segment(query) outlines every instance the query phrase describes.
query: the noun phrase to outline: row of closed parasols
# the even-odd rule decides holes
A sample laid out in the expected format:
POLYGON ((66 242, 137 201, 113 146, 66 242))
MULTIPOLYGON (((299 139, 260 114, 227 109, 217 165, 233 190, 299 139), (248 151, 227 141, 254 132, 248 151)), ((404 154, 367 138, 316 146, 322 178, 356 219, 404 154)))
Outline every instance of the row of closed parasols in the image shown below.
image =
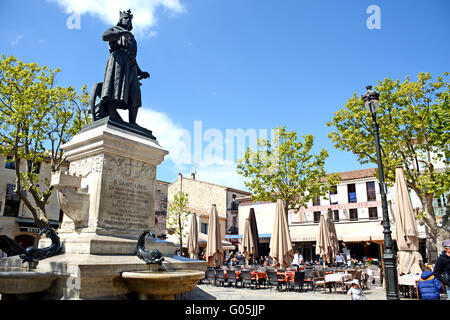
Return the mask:
MULTIPOLYGON (((404 175, 402 168, 398 167, 396 171, 395 186, 395 204, 396 238, 398 250, 398 274, 421 274, 420 262, 422 258, 419 252, 419 239, 417 226, 404 175)), ((284 268, 291 266, 294 257, 292 244, 285 212, 283 201, 279 199, 276 204, 276 212, 270 244, 270 251, 269 255, 272 259, 273 266, 284 268)), ((322 215, 319 222, 316 240, 316 254, 321 255, 324 262, 333 262, 339 249, 339 243, 330 209, 327 215, 322 215)), ((224 254, 220 232, 219 219, 216 206, 212 205, 209 217, 208 232, 208 239, 206 249, 207 265, 212 266, 218 266, 222 265, 224 254)), ((252 208, 248 217, 245 221, 244 230, 240 246, 240 250, 248 259, 249 255, 258 256, 258 233, 255 214, 252 208)), ((198 229, 196 217, 192 215, 187 246, 191 258, 197 258, 198 246, 198 229)))

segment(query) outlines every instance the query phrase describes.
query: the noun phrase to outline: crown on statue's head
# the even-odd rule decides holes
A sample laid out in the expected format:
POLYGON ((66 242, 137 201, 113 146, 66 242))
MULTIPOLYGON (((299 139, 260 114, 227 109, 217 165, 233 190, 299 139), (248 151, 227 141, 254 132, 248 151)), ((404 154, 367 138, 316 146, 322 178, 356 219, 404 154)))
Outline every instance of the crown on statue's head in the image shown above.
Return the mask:
POLYGON ((129 17, 131 19, 133 18, 133 14, 131 12, 129 8, 128 11, 120 11, 120 17, 121 19, 125 17, 129 17))

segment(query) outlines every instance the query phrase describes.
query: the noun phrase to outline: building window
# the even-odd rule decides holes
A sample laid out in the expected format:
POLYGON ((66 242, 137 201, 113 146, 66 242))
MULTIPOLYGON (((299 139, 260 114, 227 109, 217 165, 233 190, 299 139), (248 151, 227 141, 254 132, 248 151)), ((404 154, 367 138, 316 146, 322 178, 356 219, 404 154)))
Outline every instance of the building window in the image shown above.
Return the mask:
POLYGON ((337 186, 333 186, 332 188, 331 186, 330 193, 330 203, 331 205, 338 204, 338 203, 337 186))
POLYGON ((313 206, 320 206, 320 196, 316 196, 313 201, 313 206))
POLYGON ((234 193, 232 196, 231 206, 231 210, 238 210, 239 203, 236 200, 236 196, 234 193))
POLYGON ((333 218, 335 222, 339 222, 339 210, 333 210, 333 218))
POLYGON ((19 213, 20 201, 19 196, 14 192, 15 186, 14 184, 8 184, 7 186, 7 190, 5 198, 5 203, 3 215, 6 216, 17 217, 19 213))
POLYGON ((13 157, 11 156, 7 156, 6 162, 5 164, 5 168, 10 169, 15 169, 15 162, 13 161, 13 157))
POLYGON ((373 220, 377 220, 378 218, 378 212, 377 207, 370 207, 369 210, 369 219, 373 220))
MULTIPOLYGON (((39 162, 34 164, 34 168, 33 172, 34 174, 38 174, 40 173, 40 169, 41 163, 39 162)), ((28 172, 31 172, 33 162, 30 160, 27 161, 28 168, 28 172)))
POLYGON ((208 234, 208 223, 201 223, 201 233, 208 234))
POLYGON ((356 193, 356 189, 355 184, 349 184, 347 185, 348 191, 348 202, 351 203, 356 203, 357 201, 356 193))
POLYGON ((321 212, 320 211, 316 211, 315 213, 314 211, 314 223, 319 223, 320 219, 321 212))
POLYGON ((357 221, 358 219, 358 213, 357 209, 351 209, 349 210, 350 212, 350 221, 357 221))
POLYGON ((366 183, 367 195, 367 200, 370 201, 376 201, 376 197, 375 182, 373 181, 366 183))

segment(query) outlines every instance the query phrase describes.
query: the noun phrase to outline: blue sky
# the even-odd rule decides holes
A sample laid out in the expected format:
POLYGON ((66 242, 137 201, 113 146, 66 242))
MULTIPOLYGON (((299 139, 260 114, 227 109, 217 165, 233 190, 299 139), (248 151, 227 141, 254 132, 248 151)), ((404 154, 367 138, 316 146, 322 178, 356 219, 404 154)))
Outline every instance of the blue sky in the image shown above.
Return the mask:
MULTIPOLYGON (((414 78, 421 71, 436 75, 449 70, 450 1, 413 1, 349 0, 343 1, 259 0, 201 0, 130 0, 122 2, 122 9, 131 8, 135 15, 133 22, 138 43, 138 62, 142 70, 150 72, 152 78, 142 81, 142 107, 137 121, 153 131, 160 142, 173 155, 177 154, 182 133, 188 131, 192 137, 192 152, 194 141, 194 121, 202 121, 203 132, 213 128, 225 135, 226 129, 270 129, 283 125, 301 135, 311 134, 316 137, 315 150, 326 149, 330 155, 326 165, 327 172, 345 171, 375 166, 360 166, 353 154, 335 150, 326 134, 332 129, 325 125, 355 92, 362 96, 366 84, 374 84, 386 77, 403 80, 407 74, 414 78), (370 15, 366 11, 369 5, 378 5, 381 11, 381 29, 367 29, 366 22, 370 15)), ((113 0, 107 7, 102 1, 96 1, 47 0, 3 1, 0 53, 12 54, 24 61, 62 68, 58 84, 79 87, 86 83, 89 91, 94 83, 102 81, 108 54, 108 44, 100 39, 104 30, 117 22, 118 13, 113 0), (66 10, 70 6, 81 14, 79 29, 68 29, 66 22, 70 15, 66 10)), ((242 179, 234 172, 234 163, 208 163, 197 160, 197 178, 243 189, 242 179)), ((158 167, 158 179, 173 181, 179 172, 189 174, 194 168, 193 162, 176 160, 172 155, 158 167)))

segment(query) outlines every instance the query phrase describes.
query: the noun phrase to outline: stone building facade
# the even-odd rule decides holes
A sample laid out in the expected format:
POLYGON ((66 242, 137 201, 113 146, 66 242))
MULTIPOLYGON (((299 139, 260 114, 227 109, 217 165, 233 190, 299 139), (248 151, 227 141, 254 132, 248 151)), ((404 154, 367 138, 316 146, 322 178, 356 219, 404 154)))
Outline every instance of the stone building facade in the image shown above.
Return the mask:
MULTIPOLYGON (((39 229, 34 222, 31 212, 29 210, 14 192, 15 184, 15 164, 11 162, 7 161, 7 157, 0 156, 0 235, 5 235, 14 240, 25 248, 29 246, 37 246, 40 237, 38 233, 39 229)), ((168 182, 156 180, 155 197, 155 233, 160 239, 165 239, 166 235, 166 220, 167 208, 168 182)), ((46 213, 52 227, 56 229, 60 226, 63 216, 58 202, 56 189, 52 194, 46 207, 46 213)), ((41 181, 51 178, 51 170, 49 161, 43 161, 39 167, 39 175, 41 181)), ((64 166, 62 170, 68 170, 68 166, 64 166)), ((29 196, 29 200, 33 203, 33 199, 29 196)))
POLYGON ((198 221, 199 233, 207 234, 209 215, 213 203, 215 204, 218 212, 222 240, 224 240, 226 234, 238 234, 238 206, 235 199, 245 196, 250 196, 249 192, 244 191, 196 179, 193 173, 190 178, 183 177, 180 173, 178 179, 169 185, 168 196, 169 204, 173 199, 175 194, 181 190, 188 194, 189 204, 189 210, 196 214, 198 221))
MULTIPOLYGON (((39 229, 35 224, 31 213, 25 205, 14 192, 16 176, 15 171, 15 163, 8 161, 9 157, 0 156, 0 234, 5 235, 14 240, 18 243, 25 247, 33 245, 37 245, 40 237, 38 233, 39 229)), ((52 227, 58 228, 61 220, 62 216, 56 194, 56 192, 53 192, 46 207, 46 213, 52 227)), ((45 186, 44 179, 50 179, 50 163, 44 160, 38 167, 41 187, 45 186)), ((31 197, 27 197, 32 204, 34 201, 31 197)), ((24 162, 22 165, 26 165, 24 162)))
MULTIPOLYGON (((360 258, 367 256, 378 257, 380 252, 380 245, 383 241, 382 212, 379 184, 375 174, 376 168, 342 172, 338 173, 341 177, 341 181, 330 194, 310 202, 306 208, 301 208, 296 214, 291 210, 288 215, 288 221, 291 239, 294 247, 300 249, 305 258, 310 259, 315 256, 315 243, 320 216, 327 213, 331 208, 337 235, 342 248, 350 254, 355 254, 360 258)), ((239 198, 239 224, 242 229, 245 219, 248 215, 250 208, 254 208, 257 221, 258 230, 260 234, 265 234, 269 240, 265 242, 267 247, 269 242, 275 217, 276 204, 271 202, 252 201, 250 197, 239 198)), ((395 195, 394 188, 389 188, 387 196, 392 235, 395 241, 395 195)), ((426 232, 423 226, 418 225, 419 236, 422 254, 425 254, 425 246, 426 232)), ((413 208, 420 208, 420 202, 415 193, 410 193, 413 208)))
POLYGON ((166 223, 168 200, 168 189, 169 183, 161 180, 156 180, 155 197, 155 234, 161 239, 166 239, 166 223))

